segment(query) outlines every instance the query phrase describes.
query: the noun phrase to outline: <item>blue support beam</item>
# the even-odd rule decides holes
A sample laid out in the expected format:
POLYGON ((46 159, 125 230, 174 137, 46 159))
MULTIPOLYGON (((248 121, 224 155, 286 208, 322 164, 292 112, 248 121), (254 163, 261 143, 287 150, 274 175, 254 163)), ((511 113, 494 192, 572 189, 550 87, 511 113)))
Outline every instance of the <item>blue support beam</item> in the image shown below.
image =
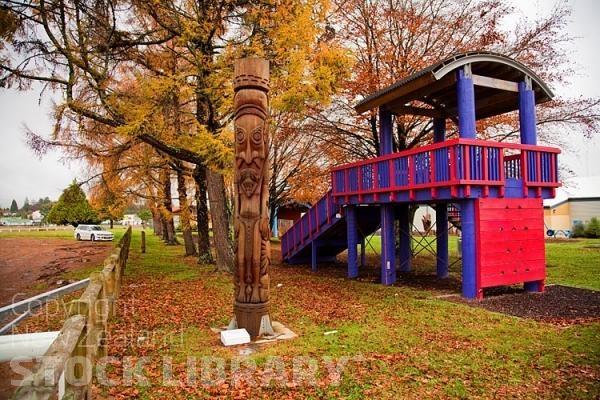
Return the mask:
POLYGON ((392 114, 387 110, 379 108, 379 136, 380 140, 379 149, 379 155, 385 155, 393 153, 393 139, 392 118, 392 114))
POLYGON ((476 125, 474 85, 473 83, 470 65, 469 63, 457 71, 457 81, 456 85, 457 91, 457 98, 459 134, 459 138, 476 138, 476 125))
POLYGON ((365 236, 361 237, 360 246, 360 265, 361 267, 365 267, 366 265, 365 240, 365 236))
MULTIPOLYGON (((440 278, 446 278, 448 275, 448 254, 448 212, 446 203, 438 203, 436 206, 436 218, 437 270, 437 276, 440 278)), ((434 134, 434 142, 438 143, 445 141, 445 118, 436 118, 433 120, 434 134)), ((436 166, 444 165, 443 161, 440 159, 436 159, 436 166)))
POLYGON ((436 206, 436 238, 437 250, 436 248, 437 256, 437 278, 444 278, 448 277, 448 268, 449 264, 448 259, 448 211, 446 203, 438 203, 436 206))
POLYGON ((358 277, 359 273, 357 252, 358 236, 356 206, 352 205, 348 205, 345 209, 345 213, 347 229, 347 233, 348 275, 349 278, 354 278, 358 277))
POLYGON ((381 282, 385 285, 391 285, 396 282, 395 241, 394 227, 395 215, 394 204, 382 204, 381 207, 381 282))
POLYGON ((463 200, 460 205, 462 240, 462 293, 464 298, 478 298, 477 281, 477 254, 476 231, 475 200, 463 200))
POLYGON ((446 132, 445 129, 446 119, 444 118, 434 118, 433 122, 434 136, 433 140, 435 144, 436 143, 442 142, 445 140, 445 136, 446 132))
POLYGON ((519 90, 519 111, 520 135, 521 143, 535 145, 537 144, 536 125, 535 94, 531 86, 531 78, 528 77, 525 81, 519 82, 518 86, 519 90))
POLYGON ((317 240, 313 240, 311 244, 311 261, 312 271, 315 272, 317 271, 317 261, 318 257, 317 253, 318 249, 317 240))
POLYGON ((400 271, 405 272, 409 272, 411 269, 411 232, 410 209, 408 204, 402 204, 397 207, 399 215, 398 214, 399 227, 400 231, 399 238, 400 271))

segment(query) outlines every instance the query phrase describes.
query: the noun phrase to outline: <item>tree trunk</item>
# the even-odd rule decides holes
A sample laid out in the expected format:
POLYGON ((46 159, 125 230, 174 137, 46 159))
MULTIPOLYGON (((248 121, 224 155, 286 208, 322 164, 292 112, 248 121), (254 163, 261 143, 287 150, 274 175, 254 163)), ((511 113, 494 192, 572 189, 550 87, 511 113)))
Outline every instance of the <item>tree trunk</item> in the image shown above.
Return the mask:
POLYGON ((192 228, 190 223, 191 219, 190 211, 187 196, 185 177, 183 173, 182 167, 180 162, 176 162, 178 168, 176 168, 177 179, 180 210, 180 219, 182 228, 185 250, 185 256, 194 256, 198 254, 193 239, 192 228))
POLYGON ((155 208, 152 208, 151 211, 152 215, 153 227, 153 231, 156 236, 162 236, 162 222, 161 215, 159 210, 155 208))
POLYGON ((232 242, 230 232, 230 221, 225 192, 225 188, 224 179, 222 175, 207 169, 207 184, 210 206, 210 210, 215 248, 217 269, 220 271, 234 272, 234 256, 232 242))
POLYGON ((199 264, 212 264, 214 261, 211 251, 209 231, 209 213, 207 199, 207 176, 206 167, 202 165, 196 165, 193 175, 196 185, 196 194, 195 194, 197 210, 198 251, 199 258, 198 260, 199 264))
POLYGON ((161 174, 161 178, 163 186, 163 210, 162 214, 164 222, 163 223, 164 232, 163 233, 163 238, 167 245, 174 245, 179 244, 176 237, 175 232, 174 219, 173 221, 172 208, 171 184, 169 171, 165 169, 161 174))

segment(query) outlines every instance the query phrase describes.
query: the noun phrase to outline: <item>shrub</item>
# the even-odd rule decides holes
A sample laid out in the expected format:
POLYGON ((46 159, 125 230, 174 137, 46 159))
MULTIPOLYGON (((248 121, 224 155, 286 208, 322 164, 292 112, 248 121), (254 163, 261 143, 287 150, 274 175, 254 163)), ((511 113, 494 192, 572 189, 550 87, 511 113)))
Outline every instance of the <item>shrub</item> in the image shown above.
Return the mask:
POLYGON ((586 225, 584 233, 586 238, 600 238, 600 222, 597 217, 593 217, 586 225))
POLYGON ((575 238, 580 237, 584 237, 585 235, 585 227, 583 223, 581 222, 577 222, 573 225, 572 234, 571 236, 575 238))

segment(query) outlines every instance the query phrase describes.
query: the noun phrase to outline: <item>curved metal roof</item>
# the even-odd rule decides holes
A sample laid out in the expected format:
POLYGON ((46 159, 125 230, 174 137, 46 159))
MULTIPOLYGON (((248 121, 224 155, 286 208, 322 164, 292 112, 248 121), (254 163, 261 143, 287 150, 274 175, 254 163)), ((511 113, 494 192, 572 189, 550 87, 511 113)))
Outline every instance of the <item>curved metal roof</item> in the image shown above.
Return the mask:
POLYGON ((356 112, 361 113, 377 107, 384 107, 397 114, 413 114, 454 117, 457 113, 456 94, 456 75, 454 71, 466 65, 470 65, 475 84, 476 115, 478 119, 489 117, 518 109, 518 93, 516 89, 518 82, 531 79, 531 86, 535 93, 536 103, 542 103, 552 99, 553 93, 543 80, 522 63, 503 55, 490 52, 469 52, 455 55, 428 67, 368 96, 355 106, 356 112), (415 101, 428 104, 430 108, 416 108, 409 104, 415 101))

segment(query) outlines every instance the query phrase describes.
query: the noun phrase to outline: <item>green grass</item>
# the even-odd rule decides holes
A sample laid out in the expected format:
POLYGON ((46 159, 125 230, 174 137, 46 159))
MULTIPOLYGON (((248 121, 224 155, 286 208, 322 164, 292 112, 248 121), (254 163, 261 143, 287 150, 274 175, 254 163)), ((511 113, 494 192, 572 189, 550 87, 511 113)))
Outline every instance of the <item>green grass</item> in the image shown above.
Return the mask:
MULTIPOLYGON (((301 336, 296 339, 262 347, 251 357, 260 372, 273 357, 282 357, 290 377, 293 357, 310 357, 318 362, 317 380, 327 377, 323 356, 339 360, 343 357, 350 357, 338 386, 327 385, 324 380, 316 386, 283 387, 272 383, 269 387, 242 388, 228 387, 196 387, 187 396, 174 389, 166 389, 169 396, 181 398, 208 398, 221 395, 231 399, 237 396, 277 398, 388 398, 597 398, 600 394, 597 372, 600 368, 600 322, 563 327, 512 317, 438 299, 435 293, 404 287, 384 287, 378 284, 344 279, 337 270, 324 268, 314 275, 307 267, 272 266, 271 275, 271 318, 284 323, 301 336), (324 332, 338 331, 329 335, 324 332)), ((167 353, 181 367, 187 357, 208 355, 225 358, 228 366, 238 349, 225 349, 210 328, 226 324, 231 317, 232 280, 230 275, 215 272, 211 266, 198 266, 193 259, 182 257, 182 247, 166 247, 155 237, 148 235, 148 252, 142 256, 137 249, 139 239, 135 235, 126 281, 138 285, 142 282, 160 282, 160 289, 177 297, 183 323, 183 344, 160 348, 148 353, 156 364, 148 363, 147 374, 156 378, 151 388, 140 388, 139 398, 161 398, 154 389, 160 386, 161 357, 167 353), (190 316, 191 310, 202 310, 202 314, 190 316)), ((549 263, 570 257, 571 252, 579 254, 579 259, 566 267, 565 278, 554 273, 550 278, 553 283, 585 285, 586 277, 599 268, 595 254, 581 251, 586 245, 599 243, 569 242, 549 245, 549 263)), ((173 309, 161 302, 165 294, 156 294, 155 306, 144 310, 152 315, 152 326, 167 330, 173 326, 173 309)), ((427 257, 423 256, 418 268, 427 268, 427 257)), ((136 287, 132 289, 139 296, 149 295, 136 287)), ((125 354, 138 354, 134 348, 128 348, 125 354)), ((145 315, 135 321, 142 324, 145 315)))
POLYGON ((546 245, 547 282, 552 283, 600 290, 600 239, 570 239, 572 240, 548 241, 546 245))

